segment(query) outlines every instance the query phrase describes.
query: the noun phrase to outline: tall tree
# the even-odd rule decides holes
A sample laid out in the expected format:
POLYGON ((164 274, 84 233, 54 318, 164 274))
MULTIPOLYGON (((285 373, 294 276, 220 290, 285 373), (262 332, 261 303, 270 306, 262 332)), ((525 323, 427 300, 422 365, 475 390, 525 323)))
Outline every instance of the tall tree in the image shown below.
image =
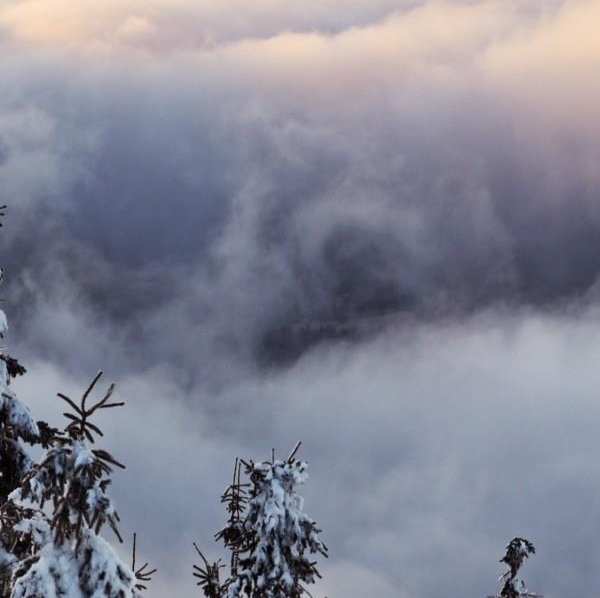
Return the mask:
POLYGON ((234 469, 233 481, 222 496, 222 502, 226 503, 229 518, 226 526, 216 534, 216 539, 222 541, 230 553, 229 576, 222 583, 219 578, 221 562, 209 564, 201 552, 197 549, 204 564, 195 567, 195 575, 207 598, 297 598, 307 591, 304 585, 314 583, 319 574, 311 555, 320 554, 327 557, 327 548, 321 540, 316 522, 303 512, 303 500, 297 492, 297 487, 305 482, 307 475, 307 464, 294 458, 300 444, 299 442, 286 461, 276 460, 258 462, 237 460, 234 469), (242 466, 249 481, 242 482, 242 466))
MULTIPOLYGON (((34 444, 42 441, 40 430, 46 431, 48 426, 36 424, 28 407, 18 399, 10 386, 12 380, 26 372, 25 368, 3 348, 0 351, 0 505, 5 502, 8 496, 21 482, 31 463, 23 443, 34 444)), ((4 311, 0 309, 0 338, 3 339, 8 329, 7 317, 4 311)), ((5 214, 6 206, 0 206, 0 228, 2 224, 1 219, 5 214)), ((5 276, 0 268, 0 283, 5 276)))
MULTIPOLYGON (((10 356, 3 347, 0 351, 0 528, 0 595, 5 596, 9 590, 12 563, 23 555, 26 548, 22 543, 12 544, 6 521, 17 521, 21 513, 7 505, 8 496, 22 483, 32 464, 25 445, 41 444, 46 447, 52 432, 45 422, 34 420, 28 407, 16 396, 11 387, 11 381, 26 373, 25 369, 18 360, 10 356)), ((8 328, 7 318, 3 310, 0 310, 0 338, 4 338, 8 328)), ((0 228, 2 224, 1 219, 5 214, 6 206, 0 206, 0 228)), ((2 269, 0 269, 0 283, 4 278, 2 269)))

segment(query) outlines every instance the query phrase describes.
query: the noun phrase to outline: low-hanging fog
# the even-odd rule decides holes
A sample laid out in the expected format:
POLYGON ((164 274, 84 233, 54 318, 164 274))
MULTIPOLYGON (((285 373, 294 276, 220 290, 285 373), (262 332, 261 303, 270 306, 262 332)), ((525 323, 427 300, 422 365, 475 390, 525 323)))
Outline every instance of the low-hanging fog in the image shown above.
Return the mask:
POLYGON ((38 417, 61 424, 56 392, 78 395, 99 368, 128 405, 104 418, 105 446, 128 465, 113 478, 124 536, 138 531, 141 556, 159 568, 147 598, 200 594, 191 575, 194 540, 216 557, 212 536, 225 519, 219 500, 235 457, 265 458, 273 447, 283 455, 301 438, 311 477, 303 490, 307 510, 319 523, 330 552, 314 595, 394 598, 481 597, 495 593, 504 544, 515 534, 532 539, 538 551, 522 572, 532 588, 550 598, 600 595, 600 477, 597 470, 600 373, 600 127, 598 123, 600 50, 598 0, 343 1, 246 2, 99 0, 9 0, 0 3, 0 203, 9 204, 0 235, 9 349, 29 370, 16 389, 38 417), (268 339, 292 336, 299 326, 342 322, 367 328, 367 333, 305 343, 280 360, 268 339))

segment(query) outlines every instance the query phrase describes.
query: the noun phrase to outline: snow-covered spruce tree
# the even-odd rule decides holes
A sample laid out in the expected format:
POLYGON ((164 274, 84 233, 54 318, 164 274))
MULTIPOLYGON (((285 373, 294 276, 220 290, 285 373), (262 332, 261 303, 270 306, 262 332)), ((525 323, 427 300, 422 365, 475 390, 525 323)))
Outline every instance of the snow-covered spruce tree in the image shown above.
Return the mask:
MULTIPOLYGON (((11 380, 25 373, 25 369, 17 360, 6 353, 3 347, 0 352, 0 505, 4 503, 9 495, 21 482, 31 463, 23 443, 34 444, 41 442, 40 427, 47 432, 47 426, 37 426, 27 406, 18 399, 10 387, 11 380)), ((0 309, 0 339, 3 339, 8 327, 5 312, 0 309)), ((6 206, 0 206, 0 220, 5 214, 6 206)), ((0 268, 0 283, 3 279, 3 272, 0 268)))
MULTIPOLYGON (((5 508, 8 495, 21 484, 31 465, 31 460, 28 455, 24 443, 32 445, 41 443, 45 448, 52 432, 45 422, 35 422, 28 407, 18 399, 10 386, 12 380, 26 372, 25 368, 3 348, 0 351, 0 508, 4 513, 3 518, 19 519, 19 512, 10 508, 5 508)), ((12 563, 26 552, 26 547, 20 543, 11 547, 11 539, 5 527, 0 520, 0 596, 6 596, 10 586, 9 582, 12 563)), ((0 309, 0 338, 3 339, 8 327, 5 313, 0 309)), ((0 206, 0 218, 4 216, 5 206, 0 206)), ((0 282, 3 278, 3 273, 0 268, 0 282)))
POLYGON ((219 579, 220 562, 209 564, 199 550, 204 566, 195 566, 195 575, 207 598, 297 598, 307 591, 303 584, 315 583, 315 577, 320 577, 315 562, 310 555, 320 554, 327 557, 327 548, 318 536, 320 532, 314 520, 303 512, 303 499, 297 494, 297 487, 305 482, 307 475, 307 463, 295 459, 299 442, 286 461, 274 460, 256 463, 237 460, 234 469, 233 481, 221 498, 227 506, 229 517, 227 526, 216 534, 216 540, 222 540, 231 553, 229 576, 222 584, 219 579), (241 483, 242 464, 250 483, 241 483))
POLYGON ((533 597, 542 598, 540 595, 527 589, 523 580, 519 579, 518 573, 526 558, 535 553, 535 547, 530 541, 520 537, 514 537, 506 547, 506 552, 504 556, 500 561, 506 564, 508 570, 499 578, 503 583, 500 593, 487 598, 512 598, 533 597))
POLYGON ((70 421, 63 432, 56 431, 50 441, 48 449, 38 462, 32 465, 19 488, 12 492, 0 515, 6 536, 11 538, 10 553, 19 545, 27 547, 27 554, 17 559, 13 567, 10 592, 5 595, 15 598, 137 598, 143 586, 138 581, 148 579, 135 573, 121 561, 110 545, 99 534, 102 527, 107 523, 121 541, 117 525, 119 518, 107 491, 113 466, 124 467, 104 450, 92 448, 97 436, 102 436, 102 431, 89 419, 98 411, 123 405, 119 402, 110 402, 114 386, 110 386, 103 398, 89 406, 87 400, 101 375, 99 371, 78 404, 63 394, 58 394, 72 409, 63 415, 70 421))

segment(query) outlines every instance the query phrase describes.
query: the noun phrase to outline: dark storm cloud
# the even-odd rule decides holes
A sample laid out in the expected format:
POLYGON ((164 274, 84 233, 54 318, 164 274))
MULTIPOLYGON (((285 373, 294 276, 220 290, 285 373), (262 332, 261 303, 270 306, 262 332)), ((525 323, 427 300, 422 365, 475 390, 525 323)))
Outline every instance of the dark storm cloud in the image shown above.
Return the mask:
MULTIPOLYGON (((290 94, 277 78, 286 61, 273 65, 275 79, 261 89, 262 66, 234 64, 244 53, 222 58, 231 71, 216 72, 213 58, 181 58, 181 68, 191 75, 183 78, 170 62, 151 69, 133 63, 121 70, 101 62, 90 75, 74 58, 67 67, 49 61, 43 83, 17 82, 27 96, 27 108, 16 108, 14 98, 5 110, 2 175, 7 203, 16 196, 10 232, 5 238, 8 266, 52 269, 54 260, 61 275, 45 277, 52 286, 73 285, 102 317, 138 328, 143 324, 155 338, 154 320, 164 327, 165 304, 177 305, 174 318, 195 315, 197 336, 214 341, 216 329, 225 347, 245 345, 251 351, 267 331, 307 319, 331 319, 341 296, 355 316, 392 309, 424 315, 476 309, 498 302, 549 305, 587 293, 597 279, 600 215, 596 205, 600 186, 594 173, 581 170, 600 152, 594 132, 586 133, 577 145, 557 131, 523 144, 529 125, 525 108, 512 112, 476 79, 470 57, 449 68, 452 85, 436 80, 435 67, 424 65, 424 76, 380 79, 392 66, 383 63, 380 73, 365 72, 340 85, 351 95, 344 100, 317 75, 302 73, 305 64, 295 65, 298 87, 315 83, 314 93, 290 94), (81 74, 81 84, 66 81, 72 70, 81 74), (376 83, 388 91, 373 93, 367 86, 376 83)), ((337 42, 357 52, 361 39, 337 42)), ((324 67, 344 72, 348 65, 335 62, 324 67)), ((326 59, 337 50, 321 48, 326 59)))

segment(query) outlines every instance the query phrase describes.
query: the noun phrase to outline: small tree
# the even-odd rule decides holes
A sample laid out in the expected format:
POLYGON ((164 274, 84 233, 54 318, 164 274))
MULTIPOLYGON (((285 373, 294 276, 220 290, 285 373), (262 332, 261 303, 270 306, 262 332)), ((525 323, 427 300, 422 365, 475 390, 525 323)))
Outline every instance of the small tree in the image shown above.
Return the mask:
POLYGON ((297 493, 297 489, 307 478, 307 464, 294 458, 301 443, 298 443, 286 461, 275 460, 259 462, 236 460, 232 484, 226 489, 221 500, 226 504, 229 517, 227 525, 216 534, 216 539, 222 541, 231 554, 229 576, 224 582, 220 581, 220 569, 224 567, 220 561, 210 564, 196 547, 204 565, 195 566, 195 574, 206 598, 297 598, 307 591, 303 584, 315 583, 315 577, 320 577, 315 562, 308 557, 317 553, 327 557, 327 548, 318 536, 320 532, 314 520, 303 512, 303 500, 297 493), (241 467, 250 481, 245 483, 241 481, 241 467))
POLYGON ((13 570, 10 598, 137 598, 147 577, 142 567, 137 575, 120 560, 112 548, 99 534, 102 527, 107 523, 121 542, 117 525, 119 517, 107 492, 113 467, 124 467, 106 451, 92 448, 97 436, 103 436, 102 432, 90 419, 98 411, 123 405, 123 402, 110 402, 114 386, 110 386, 103 398, 89 406, 87 401, 101 375, 99 371, 78 404, 62 393, 58 395, 71 409, 63 415, 70 421, 63 432, 56 431, 50 440, 49 447, 38 463, 31 466, 20 487, 11 494, 1 513, 3 529, 11 541, 10 548, 21 546, 26 548, 26 554, 17 558, 13 570))
POLYGON ((499 579, 504 583, 499 594, 487 598, 511 598, 532 597, 543 598, 539 594, 529 591, 526 587, 524 581, 518 578, 518 573, 525 559, 535 552, 535 548, 530 541, 520 537, 514 537, 506 547, 506 552, 504 556, 500 561, 507 565, 507 570, 499 579))

